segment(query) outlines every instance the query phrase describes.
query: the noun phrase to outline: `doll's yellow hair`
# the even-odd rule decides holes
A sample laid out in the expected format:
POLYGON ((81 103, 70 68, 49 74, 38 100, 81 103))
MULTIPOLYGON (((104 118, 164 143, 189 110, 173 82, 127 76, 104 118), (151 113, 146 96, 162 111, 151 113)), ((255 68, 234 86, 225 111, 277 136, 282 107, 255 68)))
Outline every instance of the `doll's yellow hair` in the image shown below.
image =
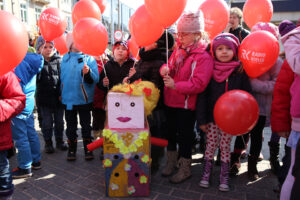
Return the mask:
POLYGON ((147 116, 151 114, 153 109, 155 108, 159 99, 160 93, 160 92, 155 86, 152 82, 146 81, 142 81, 138 80, 131 84, 120 84, 113 87, 110 91, 114 92, 118 92, 125 93, 129 95, 140 96, 144 95, 144 101, 145 113, 147 116))

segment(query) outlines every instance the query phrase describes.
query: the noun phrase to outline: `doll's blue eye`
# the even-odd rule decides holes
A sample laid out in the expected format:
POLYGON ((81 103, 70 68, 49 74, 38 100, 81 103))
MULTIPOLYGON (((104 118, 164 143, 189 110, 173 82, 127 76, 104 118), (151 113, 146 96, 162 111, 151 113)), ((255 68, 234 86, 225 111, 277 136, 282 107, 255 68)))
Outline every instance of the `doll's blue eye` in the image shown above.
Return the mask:
POLYGON ((120 105, 119 101, 118 103, 117 101, 115 104, 116 107, 119 107, 120 105))

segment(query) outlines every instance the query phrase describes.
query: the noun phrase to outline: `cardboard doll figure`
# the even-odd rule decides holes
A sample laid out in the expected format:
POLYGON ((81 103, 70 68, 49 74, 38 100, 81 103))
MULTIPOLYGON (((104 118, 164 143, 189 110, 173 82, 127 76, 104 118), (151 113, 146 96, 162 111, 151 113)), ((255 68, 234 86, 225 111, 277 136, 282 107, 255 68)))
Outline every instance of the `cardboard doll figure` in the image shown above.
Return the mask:
POLYGON ((106 196, 113 197, 149 196, 150 192, 150 179, 151 159, 150 157, 151 147, 150 143, 156 143, 156 145, 165 146, 164 141, 160 139, 151 138, 145 115, 149 115, 156 105, 159 97, 159 90, 155 87, 153 83, 144 81, 138 81, 130 85, 126 84, 113 87, 107 96, 107 118, 106 127, 103 131, 103 137, 87 147, 91 150, 103 145, 104 156, 103 165, 105 169, 105 176, 106 196))

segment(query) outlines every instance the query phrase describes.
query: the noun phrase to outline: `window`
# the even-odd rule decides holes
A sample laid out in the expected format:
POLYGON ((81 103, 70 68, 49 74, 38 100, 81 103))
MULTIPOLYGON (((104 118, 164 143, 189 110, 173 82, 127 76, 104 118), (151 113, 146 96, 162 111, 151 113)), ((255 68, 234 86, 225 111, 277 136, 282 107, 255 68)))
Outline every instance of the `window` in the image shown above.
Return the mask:
POLYGON ((36 22, 38 22, 41 14, 42 12, 42 8, 38 7, 35 7, 35 12, 36 22))
POLYGON ((4 5, 3 0, 0 0, 0 10, 4 10, 4 5))
POLYGON ((27 5, 23 3, 20 4, 21 16, 21 21, 27 23, 28 21, 28 20, 27 5))

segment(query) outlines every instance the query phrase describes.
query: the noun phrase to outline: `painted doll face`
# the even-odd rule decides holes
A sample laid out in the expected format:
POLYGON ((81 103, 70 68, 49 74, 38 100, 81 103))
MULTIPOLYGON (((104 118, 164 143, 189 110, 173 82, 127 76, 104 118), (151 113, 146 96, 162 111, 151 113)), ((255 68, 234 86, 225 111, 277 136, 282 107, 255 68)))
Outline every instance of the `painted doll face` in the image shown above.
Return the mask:
POLYGON ((108 107, 108 127, 111 128, 144 128, 144 109, 143 96, 133 96, 122 93, 109 92, 107 97, 108 107))

